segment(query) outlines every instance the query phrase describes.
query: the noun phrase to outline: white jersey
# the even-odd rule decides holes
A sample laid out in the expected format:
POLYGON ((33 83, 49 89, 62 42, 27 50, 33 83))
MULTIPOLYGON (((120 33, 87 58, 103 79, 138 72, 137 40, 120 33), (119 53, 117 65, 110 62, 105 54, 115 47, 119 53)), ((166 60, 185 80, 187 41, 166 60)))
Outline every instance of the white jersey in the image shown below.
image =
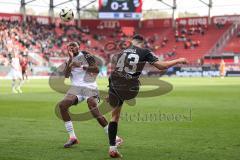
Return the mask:
POLYGON ((19 58, 12 58, 11 65, 11 69, 10 74, 13 80, 14 79, 21 79, 22 77, 20 63, 19 58))
POLYGON ((20 62, 19 58, 12 58, 11 65, 12 69, 17 70, 15 71, 20 71, 21 69, 20 62))
POLYGON ((89 65, 85 55, 81 52, 79 52, 79 54, 75 57, 73 58, 73 62, 78 62, 76 63, 80 64, 80 67, 76 67, 72 68, 70 78, 72 87, 73 86, 77 86, 89 88, 93 89, 97 89, 96 76, 97 75, 92 75, 91 73, 87 73, 84 69, 83 71, 83 66, 88 67, 89 65))

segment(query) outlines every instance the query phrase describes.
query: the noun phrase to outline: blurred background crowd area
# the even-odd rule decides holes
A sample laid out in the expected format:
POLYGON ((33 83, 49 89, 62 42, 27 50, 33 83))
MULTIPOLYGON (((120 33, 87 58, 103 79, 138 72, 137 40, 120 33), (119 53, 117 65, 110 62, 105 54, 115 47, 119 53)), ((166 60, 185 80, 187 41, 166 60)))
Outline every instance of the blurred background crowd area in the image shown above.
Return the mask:
MULTIPOLYGON (((225 63, 231 64, 238 63, 238 56, 240 52, 239 41, 240 43, 240 33, 239 24, 232 22, 225 22, 217 21, 211 24, 205 22, 206 17, 201 18, 193 18, 199 20, 192 25, 182 23, 184 20, 188 22, 191 18, 179 19, 175 28, 171 28, 171 19, 148 20, 144 21, 125 22, 110 20, 87 20, 83 25, 79 26, 76 21, 69 24, 61 23, 44 23, 35 17, 31 16, 27 16, 26 21, 16 21, 4 19, 0 20, 0 65, 8 67, 12 56, 15 53, 29 58, 29 66, 38 67, 52 68, 56 67, 66 60, 67 55, 66 44, 71 41, 76 41, 80 43, 81 49, 86 50, 93 54, 99 59, 100 65, 105 70, 109 69, 111 57, 130 45, 131 36, 137 33, 144 35, 146 40, 145 47, 151 49, 161 60, 168 60, 180 57, 184 57, 188 58, 190 62, 190 66, 197 67, 207 65, 211 68, 218 68, 222 59, 224 59, 225 63), (218 50, 218 54, 211 55, 209 52, 214 47, 218 50), (227 42, 223 43, 221 41, 228 36, 227 42)), ((49 73, 44 73, 44 75, 49 73)))

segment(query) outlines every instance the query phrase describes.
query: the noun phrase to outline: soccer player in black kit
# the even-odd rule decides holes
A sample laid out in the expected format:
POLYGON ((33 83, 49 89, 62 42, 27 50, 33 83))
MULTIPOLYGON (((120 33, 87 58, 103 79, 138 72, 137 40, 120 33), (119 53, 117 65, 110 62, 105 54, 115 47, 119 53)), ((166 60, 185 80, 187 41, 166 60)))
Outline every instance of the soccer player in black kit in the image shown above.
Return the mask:
POLYGON ((110 148, 109 149, 109 156, 113 158, 121 158, 122 156, 117 149, 116 142, 116 138, 118 127, 118 123, 120 116, 121 109, 123 104, 124 100, 129 100, 134 98, 137 96, 139 89, 139 78, 146 62, 150 63, 152 65, 161 71, 163 71, 169 68, 178 64, 186 64, 187 62, 186 58, 181 58, 170 61, 159 61, 150 50, 143 48, 144 44, 144 40, 143 36, 139 35, 135 35, 132 39, 132 45, 126 49, 123 50, 117 57, 115 69, 114 69, 109 78, 109 93, 108 97, 109 103, 112 108, 112 115, 111 120, 108 127, 109 139, 110 148))

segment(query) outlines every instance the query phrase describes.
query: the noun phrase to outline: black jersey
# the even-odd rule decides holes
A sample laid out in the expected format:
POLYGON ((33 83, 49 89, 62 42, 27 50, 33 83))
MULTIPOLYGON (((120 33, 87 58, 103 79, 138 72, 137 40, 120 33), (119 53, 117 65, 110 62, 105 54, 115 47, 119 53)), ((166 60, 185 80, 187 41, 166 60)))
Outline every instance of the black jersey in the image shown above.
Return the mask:
POLYGON ((138 78, 142 72, 143 69, 146 63, 147 62, 151 64, 152 64, 157 61, 158 61, 158 59, 149 49, 141 48, 134 46, 132 46, 122 51, 118 56, 116 62, 116 66, 114 72, 119 72, 123 74, 124 75, 130 75, 134 77, 138 78))
POLYGON ((140 84, 138 79, 141 74, 142 71, 146 62, 152 64, 157 61, 158 61, 158 58, 154 56, 152 52, 150 50, 141 48, 134 46, 132 46, 122 51, 117 57, 115 61, 116 66, 114 70, 109 78, 109 103, 113 106, 122 106, 124 100, 128 100, 132 99, 136 97, 139 91, 139 86, 140 84))

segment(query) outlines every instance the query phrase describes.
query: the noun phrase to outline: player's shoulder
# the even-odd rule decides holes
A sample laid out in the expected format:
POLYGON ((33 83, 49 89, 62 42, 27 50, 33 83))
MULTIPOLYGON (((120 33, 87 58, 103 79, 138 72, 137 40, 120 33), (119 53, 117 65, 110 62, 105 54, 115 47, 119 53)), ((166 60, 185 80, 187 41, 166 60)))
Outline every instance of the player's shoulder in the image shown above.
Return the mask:
POLYGON ((151 50, 150 50, 146 48, 141 48, 137 47, 137 53, 141 55, 141 57, 144 57, 148 55, 149 54, 151 54, 151 50))
POLYGON ((86 60, 90 59, 94 59, 94 56, 88 51, 83 50, 79 52, 81 53, 77 56, 82 57, 83 56, 86 60))
POLYGON ((81 50, 79 55, 89 56, 90 54, 90 52, 83 50, 81 50))
POLYGON ((84 54, 92 54, 90 52, 85 50, 81 50, 80 52, 84 54))
POLYGON ((143 48, 136 46, 132 46, 138 51, 136 52, 139 52, 146 53, 151 51, 147 48, 143 48))
POLYGON ((82 50, 81 53, 83 54, 85 58, 94 58, 94 56, 88 51, 82 50))
POLYGON ((144 52, 148 54, 153 52, 148 48, 143 48, 144 52))
POLYGON ((89 64, 95 64, 96 62, 94 55, 87 51, 84 50, 80 52, 82 53, 89 64))

